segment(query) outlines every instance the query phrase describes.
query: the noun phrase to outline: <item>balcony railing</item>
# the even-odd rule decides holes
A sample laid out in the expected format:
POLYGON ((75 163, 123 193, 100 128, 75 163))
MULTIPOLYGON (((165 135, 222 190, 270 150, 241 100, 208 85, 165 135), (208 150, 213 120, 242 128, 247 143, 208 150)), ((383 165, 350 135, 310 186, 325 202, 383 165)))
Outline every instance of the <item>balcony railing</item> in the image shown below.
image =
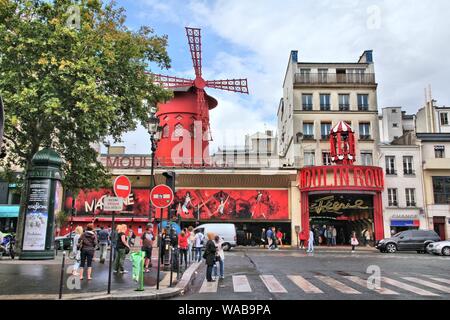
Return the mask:
POLYGON ((369 135, 360 135, 360 140, 371 140, 371 136, 369 135))
POLYGON ((339 111, 349 111, 350 109, 350 105, 348 104, 339 104, 339 111))
POLYGON ((389 207, 398 207, 398 202, 396 201, 389 201, 388 204, 389 207))
POLYGON ((397 171, 393 169, 386 169, 386 175, 397 175, 397 171))
POLYGON ((314 140, 314 138, 315 140, 314 135, 305 134, 303 137, 304 140, 314 140))
POLYGON ((296 73, 295 76, 295 84, 360 84, 364 85, 369 84, 375 84, 375 73, 355 74, 326 74, 312 73, 308 74, 296 73))
POLYGON ((416 202, 407 202, 406 205, 408 207, 416 207, 416 202))
POLYGON ((302 106, 302 110, 305 111, 312 111, 313 109, 313 105, 311 104, 303 104, 302 106))
POLYGON ((330 104, 321 104, 320 106, 320 110, 323 111, 330 111, 331 109, 331 108, 330 104))
POLYGON ((330 138, 330 137, 327 133, 327 135, 322 134, 321 137, 322 140, 329 140, 330 138))
POLYGON ((359 105, 358 107, 358 111, 369 111, 369 106, 367 105, 359 105))
POLYGON ((405 174, 403 175, 409 175, 413 176, 415 175, 415 171, 413 170, 404 169, 403 173, 405 174))

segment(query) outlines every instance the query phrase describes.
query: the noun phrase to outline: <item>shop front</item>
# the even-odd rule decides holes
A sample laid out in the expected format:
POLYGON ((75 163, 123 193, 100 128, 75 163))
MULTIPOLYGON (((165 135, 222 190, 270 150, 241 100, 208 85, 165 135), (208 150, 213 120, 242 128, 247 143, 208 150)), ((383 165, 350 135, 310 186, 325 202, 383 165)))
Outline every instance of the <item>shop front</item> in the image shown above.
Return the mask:
POLYGON ((391 236, 399 232, 408 230, 412 230, 427 229, 426 225, 427 223, 425 215, 423 209, 386 209, 384 213, 385 225, 385 236, 391 236))

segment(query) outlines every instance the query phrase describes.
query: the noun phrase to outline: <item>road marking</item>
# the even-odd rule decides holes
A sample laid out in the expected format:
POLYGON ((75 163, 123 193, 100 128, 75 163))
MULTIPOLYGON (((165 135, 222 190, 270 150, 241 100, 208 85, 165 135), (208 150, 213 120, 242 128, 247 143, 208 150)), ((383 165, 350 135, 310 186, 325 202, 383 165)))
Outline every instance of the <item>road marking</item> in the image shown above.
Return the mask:
POLYGON ((216 293, 218 288, 218 281, 209 282, 205 279, 199 291, 199 293, 216 293))
POLYGON ((450 293, 450 287, 445 286, 438 284, 433 283, 428 281, 413 277, 403 277, 403 279, 425 286, 429 287, 442 291, 446 293, 450 293))
POLYGON ((419 295, 426 296, 438 296, 438 295, 426 290, 421 289, 417 287, 406 284, 396 280, 384 277, 382 277, 382 281, 393 286, 415 293, 419 295))
POLYGON ((273 275, 260 275, 260 277, 263 282, 269 291, 269 292, 274 293, 287 293, 287 291, 278 281, 273 275))
POLYGON ((427 277, 435 281, 442 282, 448 284, 450 284, 450 280, 448 279, 440 278, 428 275, 424 275, 427 277))
POLYGON ((306 293, 323 293, 320 289, 315 286, 301 276, 297 275, 290 275, 287 277, 306 293))
POLYGON ((330 286, 334 288, 342 293, 349 294, 360 294, 362 293, 338 281, 333 278, 326 276, 314 276, 318 279, 330 286))
POLYGON ((343 277, 359 285, 368 289, 384 295, 396 295, 400 294, 392 290, 385 288, 380 287, 382 288, 369 289, 367 285, 367 280, 364 280, 356 276, 345 276, 343 277))
POLYGON ((233 282, 233 286, 234 292, 252 292, 252 290, 249 284, 247 277, 244 275, 233 275, 232 278, 233 282))

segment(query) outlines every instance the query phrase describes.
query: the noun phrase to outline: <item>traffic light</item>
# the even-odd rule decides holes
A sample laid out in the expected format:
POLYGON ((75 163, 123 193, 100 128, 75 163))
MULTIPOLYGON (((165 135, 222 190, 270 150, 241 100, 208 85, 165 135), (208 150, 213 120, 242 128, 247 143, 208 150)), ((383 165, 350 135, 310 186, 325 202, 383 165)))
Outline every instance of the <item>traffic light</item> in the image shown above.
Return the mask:
POLYGON ((172 171, 168 171, 170 172, 164 172, 163 175, 166 179, 166 183, 165 184, 171 188, 174 194, 176 193, 175 186, 176 177, 176 173, 172 171))

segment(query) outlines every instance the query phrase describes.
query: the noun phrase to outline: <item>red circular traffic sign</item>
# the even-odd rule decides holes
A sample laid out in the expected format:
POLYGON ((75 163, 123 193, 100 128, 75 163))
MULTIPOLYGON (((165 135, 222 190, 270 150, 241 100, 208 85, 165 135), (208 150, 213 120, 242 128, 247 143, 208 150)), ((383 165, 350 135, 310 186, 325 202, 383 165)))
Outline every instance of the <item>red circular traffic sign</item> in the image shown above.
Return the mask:
POLYGON ((165 185, 159 185, 154 187, 151 191, 150 196, 150 200, 153 206, 159 208, 166 208, 171 205, 174 199, 174 195, 172 189, 169 187, 165 185))
POLYGON ((117 197, 127 199, 131 192, 131 183, 129 179, 125 176, 121 175, 123 176, 119 176, 115 179, 113 187, 114 187, 114 192, 117 197))

